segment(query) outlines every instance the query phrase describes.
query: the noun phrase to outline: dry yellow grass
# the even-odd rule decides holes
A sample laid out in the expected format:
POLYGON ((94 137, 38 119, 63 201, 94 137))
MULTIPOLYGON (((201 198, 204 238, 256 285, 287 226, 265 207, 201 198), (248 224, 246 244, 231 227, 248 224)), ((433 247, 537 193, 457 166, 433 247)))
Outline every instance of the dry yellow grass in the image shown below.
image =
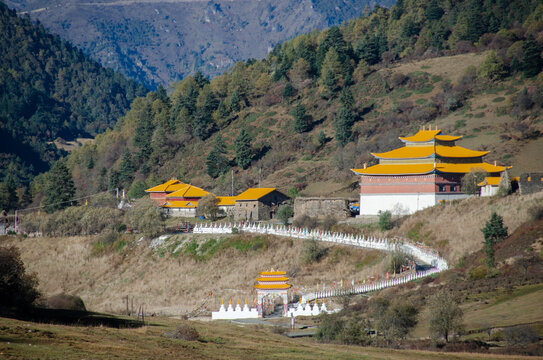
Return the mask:
POLYGON ((402 63, 395 67, 391 67, 391 71, 406 74, 418 71, 423 71, 433 75, 437 75, 450 80, 455 83, 464 75, 466 69, 470 66, 478 67, 484 60, 486 56, 486 52, 481 53, 473 53, 433 58, 405 63, 402 63))
MULTIPOLYGON (((259 272, 273 268, 287 271, 291 283, 298 292, 314 291, 317 285, 345 282, 361 280, 372 274, 382 272, 386 255, 380 253, 375 257, 375 253, 353 248, 329 247, 328 255, 319 262, 308 265, 303 264, 303 240, 291 240, 271 237, 267 249, 243 253, 231 247, 205 261, 196 261, 185 255, 175 257, 167 254, 162 257, 149 248, 146 243, 133 248, 100 256, 91 255, 94 237, 71 237, 67 238, 30 238, 10 241, 18 247, 28 270, 37 273, 40 283, 39 288, 46 296, 62 292, 81 296, 88 309, 112 313, 122 312, 125 307, 123 299, 127 295, 134 300, 134 306, 145 304, 146 311, 162 314, 182 314, 191 311, 215 289, 210 305, 211 310, 218 310, 221 299, 244 302, 247 297, 250 304, 255 296, 252 286, 259 272), (372 260, 363 262, 369 253, 372 260), (365 263, 363 267, 355 268, 358 263, 365 263)), ((203 242, 211 236, 183 235, 187 239, 199 239, 203 242)))
POLYGON ((517 194, 502 198, 496 197, 483 198, 475 197, 466 199, 457 203, 445 204, 425 209, 406 218, 399 228, 399 233, 404 236, 417 237, 413 235, 419 234, 419 239, 440 250, 453 267, 460 257, 468 253, 479 250, 483 244, 483 236, 480 230, 490 217, 492 211, 496 212, 504 218, 504 223, 509 229, 509 233, 513 232, 517 227, 530 218, 529 211, 531 207, 543 204, 543 191, 535 194, 522 196, 517 194))

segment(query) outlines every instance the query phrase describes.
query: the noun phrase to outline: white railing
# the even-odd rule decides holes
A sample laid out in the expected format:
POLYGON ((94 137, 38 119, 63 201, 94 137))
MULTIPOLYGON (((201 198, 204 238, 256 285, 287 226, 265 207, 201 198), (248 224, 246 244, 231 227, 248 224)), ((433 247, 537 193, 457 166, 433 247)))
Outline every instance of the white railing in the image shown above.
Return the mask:
POLYGON ((370 236, 348 234, 325 231, 315 229, 311 230, 288 226, 254 223, 214 223, 212 224, 196 224, 193 232, 201 234, 229 234, 237 232, 243 232, 272 235, 303 239, 311 239, 346 245, 391 252, 396 251, 403 252, 433 267, 425 271, 398 276, 391 279, 372 282, 367 284, 307 294, 302 297, 302 303, 313 300, 346 294, 358 294, 382 289, 387 287, 394 286, 447 270, 448 266, 447 262, 434 250, 419 244, 413 243, 406 239, 394 239, 378 238, 370 236))

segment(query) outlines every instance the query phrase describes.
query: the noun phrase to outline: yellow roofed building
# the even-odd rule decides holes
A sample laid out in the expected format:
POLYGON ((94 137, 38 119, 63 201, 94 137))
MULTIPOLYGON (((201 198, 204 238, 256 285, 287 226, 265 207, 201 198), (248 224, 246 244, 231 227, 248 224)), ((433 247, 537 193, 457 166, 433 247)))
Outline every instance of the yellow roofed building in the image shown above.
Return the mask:
POLYGON ((251 221, 268 220, 273 218, 280 204, 288 200, 288 196, 282 193, 275 188, 250 188, 235 197, 234 216, 234 220, 246 220, 251 221))
POLYGON ((444 201, 448 201, 468 197, 461 190, 461 181, 464 175, 473 170, 483 170, 488 173, 489 181, 495 182, 499 177, 506 167, 484 163, 483 158, 489 152, 472 150, 456 145, 456 141, 462 138, 459 136, 443 135, 439 129, 433 130, 423 128, 412 136, 399 138, 406 146, 383 153, 371 153, 380 162, 373 166, 351 170, 356 174, 361 176, 360 187, 360 215, 378 215, 380 211, 389 211, 400 214, 408 214, 444 201))

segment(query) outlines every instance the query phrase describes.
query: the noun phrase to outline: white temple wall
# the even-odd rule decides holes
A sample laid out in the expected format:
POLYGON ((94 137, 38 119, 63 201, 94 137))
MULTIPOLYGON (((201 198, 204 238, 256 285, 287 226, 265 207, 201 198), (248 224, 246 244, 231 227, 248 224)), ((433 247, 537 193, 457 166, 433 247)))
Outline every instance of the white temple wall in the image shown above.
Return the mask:
POLYGON ((437 203, 436 194, 432 193, 433 194, 377 194, 373 195, 365 194, 361 194, 360 199, 360 215, 378 215, 380 211, 389 211, 393 214, 401 215, 410 214, 427 207, 433 206, 437 203))

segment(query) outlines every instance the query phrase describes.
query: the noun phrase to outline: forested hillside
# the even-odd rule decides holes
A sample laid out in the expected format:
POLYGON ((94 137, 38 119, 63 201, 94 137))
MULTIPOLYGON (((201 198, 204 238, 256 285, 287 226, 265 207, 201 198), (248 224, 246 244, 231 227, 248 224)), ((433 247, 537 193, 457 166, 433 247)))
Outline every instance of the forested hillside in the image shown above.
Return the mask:
POLYGON ((105 69, 97 63, 86 58, 80 50, 63 41, 57 36, 50 35, 41 25, 33 24, 29 17, 18 17, 15 12, 0 3, 0 92, 0 181, 4 180, 9 173, 10 182, 17 186, 28 184, 33 175, 48 169, 51 162, 59 158, 61 154, 50 142, 59 137, 70 139, 80 136, 94 135, 113 127, 118 118, 124 115, 135 97, 145 95, 146 91, 142 86, 109 69, 105 69))
POLYGON ((128 114, 118 122, 114 131, 97 137, 95 142, 71 153, 67 161, 81 195, 119 186, 141 194, 142 188, 173 177, 226 194, 230 192, 230 169, 234 169, 236 190, 260 183, 307 194, 344 194, 356 190, 356 179, 348 169, 373 160, 369 152, 389 150, 400 144, 396 137, 414 132, 422 126, 438 126, 445 131, 465 136, 462 144, 475 149, 492 151, 486 160, 515 165, 519 158, 538 162, 512 168, 520 172, 541 164, 538 156, 525 156, 526 152, 541 149, 543 90, 542 57, 543 6, 540 1, 414 1, 400 1, 390 9, 380 8, 342 26, 301 36, 279 45, 262 61, 239 62, 228 72, 210 81, 200 73, 174 85, 170 94, 160 90, 135 100, 128 114), (87 167, 92 158, 93 168, 87 167))

